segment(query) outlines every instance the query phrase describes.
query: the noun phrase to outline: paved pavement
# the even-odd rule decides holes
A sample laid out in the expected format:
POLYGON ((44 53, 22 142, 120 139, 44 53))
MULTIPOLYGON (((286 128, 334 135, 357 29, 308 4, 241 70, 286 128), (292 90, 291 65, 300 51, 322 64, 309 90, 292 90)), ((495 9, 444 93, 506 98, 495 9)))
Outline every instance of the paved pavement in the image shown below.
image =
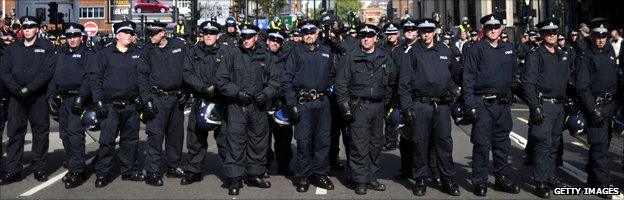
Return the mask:
MULTIPOLYGON (((457 180, 463 194, 459 197, 452 197, 441 192, 436 188, 429 188, 425 197, 416 197, 411 193, 409 180, 394 180, 393 175, 399 170, 400 155, 398 150, 383 153, 381 157, 381 170, 379 180, 387 186, 387 192, 369 191, 367 196, 356 196, 342 171, 332 171, 330 178, 336 186, 335 190, 329 191, 312 186, 307 193, 297 193, 290 180, 282 175, 275 175, 277 169, 272 169, 272 176, 268 179, 272 184, 272 188, 264 189, 245 187, 241 190, 241 195, 234 197, 227 195, 227 190, 222 186, 224 178, 220 171, 221 164, 218 158, 214 139, 210 136, 209 151, 205 164, 203 181, 186 186, 179 185, 179 178, 164 178, 164 187, 153 187, 141 182, 132 182, 122 181, 118 174, 113 182, 105 188, 94 188, 93 166, 88 167, 89 179, 80 187, 68 190, 64 188, 61 178, 67 171, 62 165, 64 153, 58 134, 58 125, 53 122, 51 130, 47 172, 51 173, 49 181, 43 183, 35 181, 27 165, 24 171, 29 173, 23 181, 0 187, 0 199, 24 198, 31 199, 188 199, 415 199, 471 199, 482 198, 472 195, 471 174, 471 159, 470 126, 453 126, 454 158, 457 172, 457 180)), ((515 182, 520 184, 521 194, 513 195, 495 191, 490 187, 486 199, 537 199, 532 193, 532 167, 523 165, 523 149, 526 144, 528 109, 522 106, 514 106, 512 113, 515 127, 510 135, 512 147, 510 161, 513 168, 511 175, 515 182)), ((564 131, 565 148, 564 159, 565 163, 563 167, 559 167, 556 172, 563 182, 572 186, 582 186, 585 179, 584 165, 587 161, 587 148, 582 141, 570 137, 568 133, 564 131)), ((624 187, 623 158, 623 136, 615 135, 611 144, 611 173, 613 182, 620 188, 624 187)), ((143 126, 140 135, 140 164, 144 164, 146 135, 143 126)), ((90 159, 99 145, 87 136, 87 152, 90 159)), ((24 163, 31 161, 30 147, 31 148, 30 134, 27 134, 24 163)), ((554 199, 596 199, 598 196, 555 196, 554 199)), ((6 147, 6 134, 3 134, 2 141, 6 147)), ((494 184, 494 177, 490 175, 490 185, 494 184)), ((340 151, 341 155, 344 163, 344 152, 340 151)), ((98 138, 98 133, 93 133, 94 138, 98 138)), ((118 167, 112 171, 118 172, 118 167)))

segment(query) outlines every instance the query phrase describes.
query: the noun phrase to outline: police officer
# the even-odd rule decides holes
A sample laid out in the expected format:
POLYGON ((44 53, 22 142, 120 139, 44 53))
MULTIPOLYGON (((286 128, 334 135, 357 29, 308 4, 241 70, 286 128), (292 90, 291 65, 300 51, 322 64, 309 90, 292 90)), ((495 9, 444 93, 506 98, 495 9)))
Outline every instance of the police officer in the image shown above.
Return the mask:
POLYGON ((296 46, 291 52, 286 62, 282 82, 283 90, 286 99, 286 103, 290 110, 291 119, 295 124, 295 132, 294 137, 297 141, 295 176, 293 181, 298 192, 306 192, 309 188, 308 176, 317 187, 333 190, 334 186, 327 176, 328 172, 328 158, 330 141, 331 114, 329 101, 326 91, 333 82, 335 71, 331 60, 332 56, 330 48, 317 42, 319 34, 318 22, 311 20, 301 22, 298 27, 303 35, 304 44, 296 46))
POLYGON ((517 194, 519 190, 518 186, 512 182, 509 176, 511 168, 508 162, 510 144, 509 135, 512 128, 512 123, 510 109, 510 98, 512 97, 511 84, 516 74, 517 63, 514 51, 508 43, 499 42, 499 37, 502 30, 502 18, 491 14, 482 17, 480 21, 483 26, 485 35, 484 40, 473 45, 468 49, 464 65, 462 88, 467 111, 465 118, 468 122, 474 123, 472 127, 471 140, 473 144, 473 175, 474 193, 478 196, 485 196, 487 192, 487 176, 489 151, 492 149, 495 180, 495 188, 500 191, 517 194))
MULTIPOLYGON (((409 17, 401 21, 401 26, 403 30, 403 34, 404 38, 403 42, 399 48, 395 48, 392 54, 394 61, 397 65, 396 66, 397 72, 400 72, 401 64, 400 64, 402 57, 406 55, 406 54, 418 40, 416 20, 411 17, 409 17)), ((412 154, 411 133, 410 127, 405 126, 400 130, 401 135, 399 137, 399 149, 401 157, 401 167, 399 171, 395 176, 396 179, 404 179, 412 177, 412 160, 413 162, 412 154)), ((395 95, 398 99, 398 84, 395 88, 395 95)))
POLYGON ((120 138, 119 156, 122 180, 144 181, 145 177, 137 165, 137 159, 140 122, 136 102, 139 95, 137 68, 140 60, 140 50, 132 46, 132 38, 136 25, 130 21, 122 21, 113 25, 117 41, 101 50, 96 57, 89 62, 92 98, 95 103, 94 109, 98 118, 103 120, 99 141, 98 160, 95 167, 96 180, 94 185, 99 188, 104 187, 110 183, 110 172, 115 149, 115 139, 119 134, 120 138))
POLYGON ((146 23, 146 32, 150 43, 141 50, 141 58, 137 69, 139 74, 138 81, 141 99, 145 104, 142 117, 146 124, 147 143, 146 170, 146 183, 155 186, 163 186, 162 175, 163 156, 168 170, 166 170, 167 176, 174 177, 180 177, 184 175, 180 167, 181 163, 182 146, 184 137, 183 122, 184 118, 183 107, 186 103, 185 92, 183 86, 183 78, 182 74, 185 56, 187 49, 182 40, 166 37, 165 32, 166 23, 156 22, 146 23), (164 156, 162 150, 163 140, 166 140, 164 156))
MULTIPOLYGON (((609 127, 620 104, 615 101, 617 89, 617 70, 614 50, 612 46, 608 44, 607 39, 609 33, 608 29, 609 25, 606 20, 594 20, 591 24, 591 42, 580 56, 580 63, 576 86, 581 98, 581 102, 586 113, 590 120, 587 137, 590 145, 589 154, 589 160, 586 166, 588 173, 587 183, 586 187, 613 187, 609 173, 609 163, 611 158, 608 155, 612 131, 609 127)), ((611 199, 611 195, 599 195, 603 198, 611 199)))
POLYGON ((454 196, 461 195, 455 180, 455 170, 452 155, 452 146, 450 112, 449 106, 457 96, 457 87, 454 83, 451 74, 451 69, 457 67, 457 63, 450 48, 441 42, 435 42, 435 35, 436 21, 432 19, 421 19, 416 22, 420 40, 409 49, 401 59, 401 71, 399 77, 399 92, 401 99, 401 105, 405 121, 411 128, 411 143, 413 147, 413 163, 412 174, 416 182, 412 190, 415 196, 423 196, 426 192, 426 179, 429 175, 428 162, 429 144, 434 145, 435 157, 440 167, 443 191, 454 196), (435 138, 430 144, 431 137, 435 138))
POLYGON ((88 60, 94 58, 95 54, 92 50, 82 43, 82 37, 81 32, 85 29, 81 24, 70 23, 65 26, 64 34, 68 39, 68 45, 61 47, 57 53, 57 59, 55 65, 55 73, 49 85, 48 92, 50 106, 59 110, 59 132, 68 158, 67 167, 69 171, 66 176, 65 188, 73 188, 79 186, 83 183, 85 176, 85 133, 81 123, 81 115, 85 106, 91 102, 90 97, 90 93, 89 80, 87 76, 88 70, 88 60))
MULTIPOLYGON (((185 176, 181 180, 181 185, 188 185, 202 180, 202 166, 207 153, 208 141, 207 142, 208 131, 201 129, 198 125, 195 118, 197 113, 201 105, 202 101, 215 103, 222 106, 224 97, 219 92, 216 85, 216 72, 218 64, 223 61, 224 49, 223 45, 217 42, 218 35, 221 29, 220 23, 205 21, 201 25, 202 42, 188 51, 184 65, 183 77, 185 82, 189 85, 195 99, 191 108, 191 112, 189 116, 187 130, 187 150, 186 161, 184 171, 185 176)), ((213 132, 214 136, 217 141, 218 151, 220 155, 225 152, 223 148, 225 135, 220 125, 213 132)))
POLYGON ((228 17, 225 23, 226 33, 220 35, 218 39, 218 43, 227 46, 236 46, 239 44, 240 36, 237 31, 237 27, 236 29, 237 24, 236 20, 232 17, 228 17))
MULTIPOLYGON (((290 175, 290 162, 292 158, 292 150, 291 145, 293 134, 292 126, 286 126, 275 123, 269 123, 270 132, 268 146, 269 144, 267 159, 267 171, 270 171, 271 164, 274 159, 277 161, 278 169, 278 174, 286 175, 290 175), (272 142, 275 150, 274 152, 271 146, 272 142), (275 140, 274 143, 270 140, 275 140)), ((267 48, 272 64, 276 67, 277 73, 280 77, 284 70, 284 66, 289 54, 282 46, 287 35, 282 31, 275 29, 268 30, 267 48)), ((272 102, 277 102, 273 104, 280 108, 284 108, 285 104, 283 95, 280 91, 272 100, 272 102)))
POLYGON ((523 78, 524 93, 528 101, 530 109, 530 133, 534 139, 534 156, 535 161, 534 168, 534 180, 536 181, 535 194, 542 198, 550 198, 550 190, 555 187, 559 186, 558 179, 554 177, 556 153, 563 128, 564 120, 564 108, 563 103, 566 98, 566 88, 571 77, 570 66, 573 62, 567 54, 557 48, 556 42, 559 21, 554 19, 550 19, 537 24, 540 33, 544 38, 543 44, 538 47, 527 55, 525 72, 523 78))
POLYGON ((339 59, 341 67, 336 74, 336 90, 338 107, 348 128, 349 152, 350 157, 349 162, 351 177, 356 184, 355 193, 359 195, 365 195, 367 188, 380 191, 385 191, 385 186, 377 181, 379 169, 379 156, 381 152, 381 147, 384 143, 383 130, 383 125, 386 103, 392 93, 391 90, 395 80, 394 62, 388 54, 381 49, 375 49, 376 35, 380 30, 377 26, 368 24, 357 27, 361 49, 355 49, 339 59))
POLYGON ((0 184, 4 185, 21 180, 22 161, 27 123, 31 124, 33 139, 32 149, 33 155, 31 168, 33 169, 35 179, 41 182, 47 181, 48 177, 44 170, 47 158, 49 129, 49 120, 47 104, 47 86, 54 72, 55 53, 53 44, 44 39, 37 38, 38 24, 33 16, 25 16, 20 18, 24 39, 13 42, 7 48, 2 60, 0 75, 5 87, 11 98, 9 102, 7 133, 9 138, 5 168, 6 173, 0 178, 0 184))
POLYGON ((278 76, 275 68, 272 64, 268 52, 257 44, 259 28, 253 25, 241 25, 241 42, 238 47, 231 47, 225 56, 225 61, 219 63, 217 71, 217 85, 220 91, 232 100, 226 104, 226 111, 225 126, 227 127, 226 138, 227 145, 222 157, 224 174, 229 178, 229 195, 238 195, 242 185, 241 181, 242 175, 247 175, 247 185, 262 188, 270 188, 271 184, 260 176, 266 171, 266 154, 268 146, 268 122, 266 112, 268 102, 277 92, 279 85, 278 76))
MULTIPOLYGON (((403 41, 399 40, 398 31, 399 24, 391 23, 387 23, 384 27, 384 33, 386 37, 386 42, 381 42, 382 44, 381 46, 385 52, 390 58, 394 60, 392 52, 396 49, 400 48, 403 41)), ((394 150, 398 148, 398 133, 395 129, 396 127, 389 126, 390 122, 390 118, 385 118, 385 124, 386 122, 385 131, 385 144, 381 148, 382 151, 390 151, 394 150)), ((398 106, 398 101, 397 89, 395 84, 392 89, 391 103, 397 105, 392 105, 393 108, 398 106)), ((395 75, 399 75, 396 72, 395 75)))

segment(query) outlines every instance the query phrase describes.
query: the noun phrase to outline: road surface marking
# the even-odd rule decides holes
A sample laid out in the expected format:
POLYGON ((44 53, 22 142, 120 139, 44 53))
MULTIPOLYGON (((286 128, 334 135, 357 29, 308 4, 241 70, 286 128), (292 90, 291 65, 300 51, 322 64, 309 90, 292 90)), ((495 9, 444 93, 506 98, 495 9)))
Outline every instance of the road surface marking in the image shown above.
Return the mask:
POLYGON ((511 111, 529 111, 529 109, 517 108, 512 108, 511 111))
POLYGON ((327 190, 323 188, 317 187, 316 186, 316 190, 315 194, 318 195, 325 195, 327 194, 327 190))
POLYGON ((35 193, 53 184, 59 180, 61 180, 68 172, 66 169, 65 171, 59 174, 51 179, 21 194, 18 196, 30 196, 35 193))
POLYGON ((520 117, 516 117, 518 120, 527 124, 528 124, 528 120, 525 119, 520 117))

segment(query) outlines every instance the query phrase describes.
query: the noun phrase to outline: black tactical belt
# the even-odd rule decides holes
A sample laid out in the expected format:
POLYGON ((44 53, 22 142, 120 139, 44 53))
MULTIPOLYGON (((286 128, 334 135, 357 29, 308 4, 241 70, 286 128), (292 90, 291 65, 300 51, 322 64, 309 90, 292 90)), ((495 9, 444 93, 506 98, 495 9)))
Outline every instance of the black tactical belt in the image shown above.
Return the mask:
POLYGON ((597 105, 600 106, 612 103, 614 99, 613 96, 615 96, 611 93, 602 93, 604 94, 595 95, 595 100, 597 105))
POLYGON ((543 103, 558 104, 562 104, 566 102, 567 100, 564 98, 547 98, 543 97, 542 99, 541 97, 541 102, 543 103))
POLYGON ((483 95, 483 99, 486 104, 492 104, 496 103, 501 104, 507 104, 511 103, 510 99, 505 95, 502 95, 491 94, 487 95, 483 95))
POLYGON ((383 99, 359 99, 358 101, 362 103, 368 104, 379 103, 383 102, 383 99))
POLYGON ((63 91, 59 92, 59 96, 63 99, 65 99, 73 97, 78 96, 78 91, 74 90, 71 90, 67 91, 63 91))
POLYGON ((159 97, 165 98, 172 97, 177 97, 179 96, 181 91, 179 90, 166 91, 161 89, 156 86, 152 86, 150 89, 150 91, 154 94, 159 97))
POLYGON ((441 99, 436 97, 418 96, 412 96, 412 100, 415 102, 426 103, 440 103, 441 101, 441 99))
POLYGON ((298 101, 301 105, 302 104, 312 101, 318 100, 322 100, 323 98, 324 97, 329 95, 325 92, 319 92, 314 89, 310 89, 312 90, 300 90, 298 94, 298 101))
POLYGON ((110 101, 105 101, 105 103, 110 104, 111 104, 113 108, 122 109, 126 108, 126 106, 136 103, 134 101, 124 100, 112 100, 110 101))

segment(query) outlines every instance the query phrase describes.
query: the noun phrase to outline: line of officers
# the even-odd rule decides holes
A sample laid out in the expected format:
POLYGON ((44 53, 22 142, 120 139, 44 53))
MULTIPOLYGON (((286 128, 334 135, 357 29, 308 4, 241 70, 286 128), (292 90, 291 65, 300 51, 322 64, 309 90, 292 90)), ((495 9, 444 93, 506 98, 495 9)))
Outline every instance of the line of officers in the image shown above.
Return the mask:
MULTIPOLYGON (((127 21, 114 24, 116 41, 96 53, 81 44, 82 24, 68 24, 64 31, 69 44, 56 51, 50 42, 37 38, 38 24, 32 16, 21 17, 25 39, 11 43, 3 53, 0 72, 5 100, 2 105, 9 108, 1 117, 9 119, 7 155, 0 185, 22 180, 22 159, 27 122, 31 124, 33 138, 31 167, 36 181, 47 181, 45 166, 47 158, 50 110, 58 112, 59 131, 66 153, 68 173, 64 179, 66 188, 79 187, 85 180, 85 130, 93 127, 84 126, 85 117, 99 124, 101 131, 95 166, 95 187, 105 187, 110 181, 117 136, 119 140, 118 158, 122 180, 143 181, 150 185, 163 186, 163 175, 181 178, 180 184, 186 185, 203 180, 202 169, 207 152, 207 134, 213 131, 229 195, 238 195, 244 183, 251 187, 270 188, 268 170, 273 160, 277 161, 279 174, 289 175, 298 192, 307 192, 310 184, 330 190, 335 187, 328 177, 329 168, 343 169, 338 160, 338 138, 342 135, 346 150, 348 175, 356 194, 365 195, 368 189, 382 191, 387 188, 377 180, 381 149, 397 143, 401 152, 401 168, 398 177, 415 179, 411 188, 414 195, 424 196, 431 176, 446 194, 457 196, 461 193, 456 181, 451 132, 451 104, 461 103, 463 124, 472 124, 472 192, 479 196, 486 196, 490 150, 493 156, 494 189, 513 194, 519 193, 519 187, 514 183, 509 162, 511 120, 510 105, 515 91, 522 91, 530 108, 530 134, 535 140, 534 167, 535 195, 549 199, 551 189, 562 185, 555 176, 555 157, 564 123, 564 101, 570 96, 566 92, 572 81, 583 111, 590 119, 588 134, 590 158, 587 166, 589 187, 612 187, 608 170, 611 123, 623 97, 618 91, 618 74, 612 46, 606 42, 609 23, 604 20, 592 20, 592 44, 580 54, 577 63, 556 44, 559 21, 547 20, 536 25, 545 42, 527 54, 525 68, 519 71, 516 53, 511 44, 498 40, 503 28, 502 18, 488 14, 480 20, 485 34, 483 40, 465 45, 458 60, 448 46, 435 40, 436 20, 405 18, 398 24, 387 24, 383 31, 388 41, 379 41, 380 27, 366 24, 358 26, 353 35, 332 37, 317 20, 302 21, 290 38, 283 31, 270 30, 265 44, 259 40, 259 27, 242 24, 237 35, 233 30, 220 36, 221 25, 210 20, 201 24, 201 43, 189 48, 182 40, 166 37, 164 23, 146 23, 149 44, 140 49, 133 45, 135 23, 127 21), (140 122, 146 123, 147 144, 145 175, 137 164, 140 122), (186 132, 187 154, 183 157, 184 121, 183 108, 190 101, 192 105, 186 132), (291 140, 296 139, 294 166, 290 166, 292 155, 291 140), (401 124, 386 119, 400 117, 401 124), (232 37, 226 43, 221 37, 232 37)), ((236 30, 235 22, 226 23, 226 28, 236 30)))

